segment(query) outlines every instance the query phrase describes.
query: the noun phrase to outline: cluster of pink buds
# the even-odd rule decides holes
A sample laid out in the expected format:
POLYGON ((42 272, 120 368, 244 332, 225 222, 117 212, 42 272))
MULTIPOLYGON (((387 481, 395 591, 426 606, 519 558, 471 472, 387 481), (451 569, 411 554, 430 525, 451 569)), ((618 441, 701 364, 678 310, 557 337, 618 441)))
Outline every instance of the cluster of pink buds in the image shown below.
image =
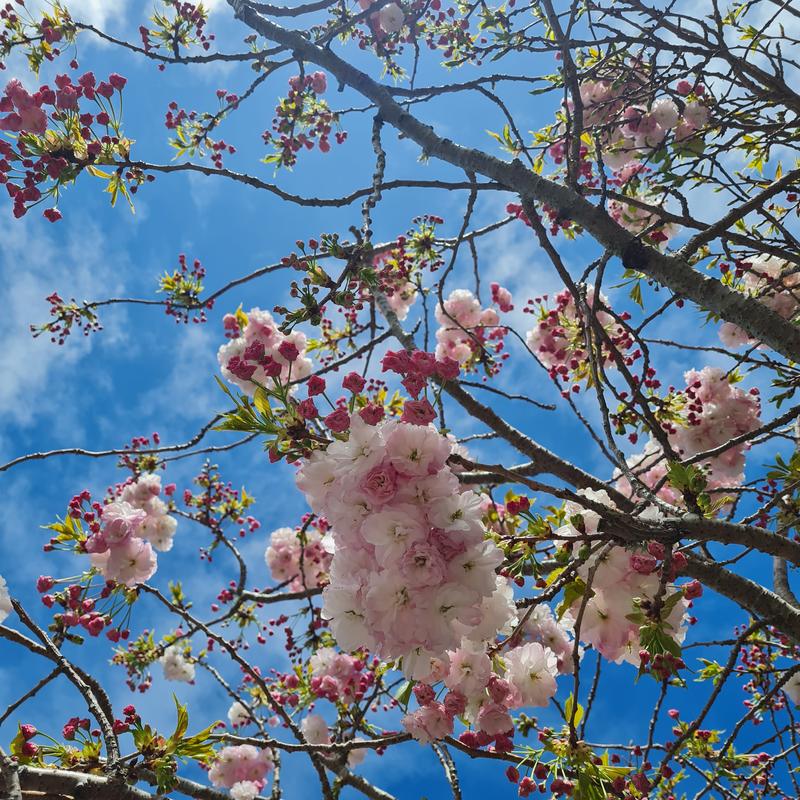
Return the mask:
POLYGON ((679 671, 686 668, 686 664, 680 656, 676 656, 669 652, 663 653, 658 653, 653 656, 646 650, 639 651, 640 669, 640 673, 645 674, 649 673, 659 681, 666 680, 674 676, 678 675, 679 671))
MULTIPOLYGON (((571 292, 566 289, 556 295, 554 307, 549 307, 547 295, 530 300, 524 312, 538 316, 538 320, 527 336, 528 347, 547 369, 552 379, 565 383, 572 382, 572 392, 580 392, 580 383, 591 379, 591 365, 586 345, 585 314, 577 305, 571 292)), ((597 324, 602 327, 606 337, 597 342, 603 365, 608 369, 616 366, 615 351, 628 367, 642 354, 637 350, 630 352, 633 340, 627 328, 622 323, 631 317, 626 311, 616 316, 602 309, 595 310, 594 287, 587 287, 585 294, 585 303, 597 324)), ((599 303, 605 308, 610 308, 608 299, 601 294, 599 303)), ((596 340, 600 338, 593 327, 591 331, 596 340)))
MULTIPOLYGON (((135 476, 143 472, 153 471, 157 465, 157 454, 141 453, 140 451, 156 448, 160 445, 160 435, 156 431, 150 436, 134 436, 129 444, 125 444, 123 448, 126 452, 121 455, 118 462, 118 466, 130 470, 135 476)), ((111 492, 112 499, 116 494, 111 492)))
MULTIPOLYGON (((581 144, 578 151, 579 163, 578 161, 577 178, 582 178, 585 185, 593 188, 598 185, 599 180, 594 170, 594 164, 589 149, 586 145, 581 144)), ((548 153, 556 165, 563 165, 570 154, 568 150, 569 144, 568 139, 559 139, 548 148, 548 153)))
MULTIPOLYGON (((149 53, 160 49, 174 56, 179 45, 186 47, 198 45, 205 51, 209 51, 216 35, 205 32, 207 20, 207 12, 202 3, 197 4, 180 0, 163 0, 164 4, 175 11, 174 17, 170 19, 164 14, 154 17, 155 29, 149 29, 143 25, 138 29, 144 50, 149 53)), ((164 71, 164 64, 159 64, 159 69, 164 71)))
POLYGON ((56 291, 45 298, 50 305, 49 315, 54 318, 43 325, 30 325, 32 336, 37 337, 46 332, 50 334, 52 342, 62 346, 74 327, 82 330, 84 336, 102 330, 102 325, 91 304, 78 304, 74 297, 68 302, 62 299, 56 291))
MULTIPOLYGON (((276 115, 272 123, 272 129, 261 134, 265 144, 272 146, 276 152, 264 159, 266 163, 274 163, 279 166, 292 167, 296 162, 298 152, 303 148, 310 150, 317 146, 324 154, 331 149, 330 137, 334 125, 338 125, 338 115, 331 111, 326 101, 319 98, 327 90, 327 79, 325 73, 318 71, 309 75, 292 77, 289 81, 290 88, 287 96, 276 108, 276 115)), ((339 145, 345 141, 347 133, 340 130, 333 135, 339 145)))
MULTIPOLYGON (((56 89, 43 85, 33 94, 29 93, 17 79, 9 81, 0 100, 0 129, 16 134, 16 145, 6 141, 0 142, 0 179, 13 199, 13 215, 19 218, 49 195, 56 195, 59 187, 74 180, 81 170, 94 164, 114 164, 117 157, 128 158, 130 143, 121 137, 119 116, 111 99, 125 88, 127 79, 115 73, 98 83, 93 73, 87 72, 75 82, 66 73, 55 77, 56 89), (93 113, 79 111, 80 99, 93 101, 99 110, 93 113), (53 126, 44 138, 51 121, 53 126)), ((44 216, 53 222, 62 217, 55 208, 45 210, 44 216)))
MULTIPOLYGON (((559 211, 543 202, 541 209, 549 224, 549 232, 554 236, 561 230, 567 230, 573 227, 572 221, 563 217, 559 211)), ((509 203, 506 207, 506 212, 515 217, 530 227, 530 221, 521 204, 509 203)))
POLYGON ((72 741, 83 731, 89 731, 91 727, 89 718, 71 717, 65 724, 62 729, 62 735, 65 740, 72 741))
POLYGON ((206 272, 200 261, 195 259, 190 268, 185 254, 178 254, 179 268, 172 273, 165 273, 159 280, 159 291, 167 293, 165 313, 175 318, 176 322, 187 324, 191 318, 192 323, 201 324, 207 321, 206 310, 211 310, 214 304, 214 300, 202 301, 200 297, 203 290, 203 282, 206 272))
POLYGON ((443 381, 456 380, 461 372, 458 362, 447 356, 439 358, 433 353, 418 350, 414 351, 401 350, 399 351, 387 351, 381 362, 383 372, 392 372, 403 376, 401 383, 413 398, 418 398, 422 390, 426 388, 428 380, 434 376, 443 381))
POLYGON ((228 154, 233 155, 236 151, 235 146, 221 139, 217 140, 211 138, 210 134, 226 116, 227 112, 238 107, 239 97, 224 90, 217 90, 216 94, 222 106, 221 110, 216 113, 191 111, 179 107, 177 102, 170 101, 165 117, 165 127, 169 130, 175 131, 175 137, 170 141, 180 155, 185 153, 191 155, 198 153, 202 156, 208 153, 215 168, 222 169, 224 156, 228 154))
POLYGON ((134 706, 129 704, 123 708, 124 719, 115 718, 113 722, 113 732, 118 735, 129 731, 130 727, 140 723, 140 718, 134 706))
MULTIPOLYGON (((46 14, 40 14, 33 8, 27 14, 18 12, 21 7, 24 12, 25 0, 15 0, 14 4, 7 2, 0 9, 0 53, 9 54, 19 47, 24 50, 30 64, 37 67, 45 62, 52 62, 62 54, 62 50, 54 45, 64 40, 71 43, 75 30, 67 10, 60 4, 51 4, 46 14)), ((4 62, 0 62, 0 69, 4 70, 6 66, 4 62)))

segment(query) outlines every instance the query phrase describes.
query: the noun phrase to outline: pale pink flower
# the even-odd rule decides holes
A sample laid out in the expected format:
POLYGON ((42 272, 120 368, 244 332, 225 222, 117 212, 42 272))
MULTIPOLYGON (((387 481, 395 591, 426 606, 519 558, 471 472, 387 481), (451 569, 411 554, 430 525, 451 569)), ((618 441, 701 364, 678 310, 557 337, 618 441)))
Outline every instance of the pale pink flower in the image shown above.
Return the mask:
POLYGON ((317 714, 308 714, 301 722, 300 729, 307 742, 314 745, 327 744, 331 742, 328 726, 324 718, 317 714))
POLYGON ((428 706, 421 708, 402 718, 401 723, 407 732, 421 744, 427 744, 441 739, 453 733, 454 726, 453 717, 448 715, 443 705, 439 703, 433 703, 428 706))
POLYGON ((506 707, 500 704, 492 702, 487 702, 482 705, 478 714, 477 721, 477 728, 490 736, 494 736, 507 733, 513 730, 514 726, 513 721, 506 707))
POLYGON ((538 707, 546 706, 556 692, 557 659, 555 655, 536 641, 509 650, 503 657, 506 665, 506 678, 512 688, 513 707, 529 706, 538 707))
POLYGON ((387 33, 395 33, 401 30, 405 21, 405 16, 400 6, 393 2, 382 7, 378 13, 378 22, 381 28, 387 33))
POLYGON ((146 512, 135 508, 127 502, 113 502, 107 505, 103 509, 102 521, 103 525, 103 536, 107 544, 112 547, 121 543, 131 536, 136 534, 141 524, 146 518, 146 512))
POLYGON ((252 782, 259 790, 263 787, 266 775, 274 768, 273 759, 271 751, 267 749, 258 749, 252 745, 245 744, 222 748, 217 754, 208 774, 213 786, 231 788, 236 784, 244 782, 252 782))
POLYGON ((436 473, 443 468, 446 460, 450 453, 450 447, 446 438, 442 436, 431 426, 425 426, 398 424, 389 434, 386 440, 386 451, 393 467, 404 476, 422 476, 436 473))
POLYGON ((485 648, 469 641, 465 640, 458 649, 449 653, 450 659, 450 670, 444 682, 448 688, 459 691, 468 697, 473 697, 483 690, 486 686, 492 673, 492 665, 485 648))

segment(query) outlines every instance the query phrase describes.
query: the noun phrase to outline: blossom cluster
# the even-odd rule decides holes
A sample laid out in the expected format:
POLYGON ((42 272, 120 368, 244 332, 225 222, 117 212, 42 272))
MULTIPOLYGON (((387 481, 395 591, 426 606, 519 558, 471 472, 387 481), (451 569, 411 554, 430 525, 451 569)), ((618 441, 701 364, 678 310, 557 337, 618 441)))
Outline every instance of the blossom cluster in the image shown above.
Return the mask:
POLYGON ((410 309, 417 297, 417 286, 410 279, 414 265, 405 250, 406 237, 399 237, 396 248, 380 253, 373 258, 373 266, 381 283, 381 288, 390 306, 400 321, 404 321, 407 317, 410 309))
POLYGON ((361 697, 372 681, 372 673, 364 670, 365 660, 338 651, 331 647, 319 647, 309 659, 310 681, 310 689, 318 697, 325 698, 332 702, 349 703, 361 697))
POLYGON ((251 745, 245 744, 222 748, 217 754, 209 770, 209 778, 214 786, 229 788, 232 800, 253 800, 259 793, 265 784, 267 775, 274 767, 273 755, 269 749, 259 749, 251 745))
POLYGON ((524 707, 545 707, 556 692, 558 675, 568 673, 572 668, 571 657, 573 645, 564 626, 558 624, 548 606, 542 605, 520 625, 511 589, 506 579, 498 576, 495 595, 483 607, 485 618, 491 619, 491 626, 482 629, 483 638, 473 630, 456 649, 447 653, 447 659, 436 660, 431 671, 413 690, 420 707, 402 719, 403 727, 419 742, 428 743, 452 734, 456 717, 469 723, 474 728, 461 734, 460 740, 472 747, 479 747, 494 742, 495 750, 507 752, 513 748, 514 724, 509 710, 524 707), (493 643, 497 632, 510 637, 507 651, 498 654, 493 643), (440 681, 444 684, 444 696, 438 699, 434 684, 440 681))
POLYGON ((259 384, 271 387, 279 380, 283 384, 305 378, 311 373, 311 361, 304 356, 306 341, 305 335, 298 331, 283 335, 269 312, 254 307, 246 314, 226 315, 224 322, 227 331, 238 332, 237 336, 219 348, 218 359, 224 378, 252 398, 259 384))
POLYGON ((149 579, 157 570, 157 559, 154 549, 163 552, 171 549, 177 525, 175 518, 169 515, 167 505, 161 498, 161 480, 159 474, 147 473, 119 488, 118 498, 105 505, 96 504, 98 519, 90 523, 91 534, 85 543, 85 551, 91 555, 92 566, 99 570, 106 579, 116 581, 132 587, 149 579))
MULTIPOLYGON (((759 394, 757 388, 746 391, 735 386, 734 379, 720 368, 706 366, 700 371, 690 370, 685 373, 686 388, 675 396, 682 407, 675 423, 664 424, 669 443, 680 456, 685 459, 726 444, 733 438, 756 430, 761 425, 759 394)), ((653 488, 661 484, 658 494, 663 500, 675 504, 682 504, 681 492, 664 482, 668 467, 661 448, 654 440, 649 439, 643 452, 630 457, 627 462, 632 472, 644 485, 653 488)), ((703 460, 698 464, 705 470, 709 490, 740 486, 744 480, 745 455, 750 446, 746 443, 740 443, 726 448, 722 453, 703 460)), ((617 480, 617 488, 625 494, 631 494, 630 480, 622 474, 617 480)))
MULTIPOLYGON (((548 370, 552 379, 567 383, 573 380, 572 391, 577 392, 581 381, 591 381, 591 372, 586 337, 586 321, 571 292, 567 288, 555 296, 555 307, 546 306, 547 296, 543 297, 538 312, 538 322, 528 333, 526 339, 528 347, 548 370)), ((628 353, 633 343, 630 333, 622 323, 629 316, 624 313, 617 318, 607 311, 595 309, 594 287, 586 287, 586 306, 592 310, 592 318, 601 326, 608 339, 600 339, 596 331, 591 331, 601 354, 603 367, 615 367, 614 348, 622 355, 628 365, 638 356, 638 352, 628 353)), ((601 292, 600 303, 604 308, 611 308, 608 299, 601 292)))
POLYGON ((53 319, 41 325, 30 324, 30 330, 34 338, 46 333, 50 334, 50 341, 62 346, 74 328, 82 331, 85 336, 102 330, 102 326, 93 306, 86 303, 78 304, 74 297, 70 301, 66 301, 55 291, 45 298, 50 305, 49 314, 53 319))
MULTIPOLYGON (((500 325, 500 317, 494 308, 482 308, 480 302, 468 289, 455 289, 442 304, 437 304, 435 315, 440 327, 436 331, 436 357, 441 360, 448 357, 462 365, 468 370, 475 369, 478 364, 485 363, 490 373, 495 374, 500 368, 502 361, 508 358, 508 354, 503 352, 506 329, 500 325)), ((493 291, 493 301, 504 311, 513 309, 511 293, 498 285, 493 291)))
MULTIPOLYGON (((198 46, 207 52, 216 38, 214 33, 206 33, 205 29, 207 24, 208 12, 201 3, 192 3, 185 0, 163 0, 164 5, 175 13, 171 16, 163 12, 154 14, 150 19, 154 26, 151 30, 143 25, 138 28, 143 48, 147 53, 162 50, 172 57, 177 56, 179 46, 187 47, 198 46)), ((164 63, 159 63, 159 69, 164 70, 164 63)))
POLYGON ((299 591, 309 588, 316 588, 326 583, 332 557, 326 548, 323 540, 326 534, 326 525, 319 518, 305 523, 302 528, 294 529, 285 526, 271 532, 268 546, 265 553, 265 560, 274 581, 281 584, 288 584, 290 591, 299 591))
MULTIPOLYGON (((264 159, 265 163, 275 163, 279 166, 292 167, 296 162, 298 152, 305 148, 310 150, 317 146, 322 153, 330 152, 330 137, 334 125, 338 125, 338 115, 331 111, 326 101, 320 97, 327 89, 327 75, 323 72, 317 71, 309 75, 295 76, 289 79, 289 92, 276 108, 271 130, 264 131, 262 138, 265 144, 272 146, 275 152, 264 159)), ((343 143, 348 135, 339 129, 333 136, 338 144, 343 143)))
MULTIPOLYGON (((56 75, 54 88, 44 84, 32 95, 16 78, 8 82, 0 99, 0 129, 16 135, 16 146, 9 141, 0 141, 0 179, 13 199, 13 214, 20 217, 50 194, 57 197, 59 186, 73 180, 82 169, 98 164, 114 163, 116 157, 128 158, 130 142, 121 137, 120 122, 112 101, 113 97, 124 89, 127 79, 115 73, 105 81, 98 81, 92 72, 87 72, 75 82, 66 74, 56 75), (80 99, 93 101, 98 109, 92 113, 79 111, 80 99), (40 187, 50 184, 44 191, 40 187), (54 126, 48 130, 51 120, 54 126)), ((47 208, 43 215, 53 223, 62 217, 57 208, 47 208)), ((118 192, 122 187, 117 178, 116 182, 118 192)))
POLYGON ((178 255, 179 268, 171 273, 166 272, 159 280, 159 292, 167 293, 167 299, 165 305, 165 313, 175 318, 176 322, 185 324, 189 322, 191 312, 196 312, 191 318, 193 322, 198 324, 206 322, 206 310, 213 309, 214 300, 201 301, 200 296, 203 290, 203 282, 206 272, 200 261, 195 258, 190 269, 185 253, 178 255))
POLYGON ((630 199, 626 200, 615 198, 610 199, 607 206, 608 213, 614 221, 627 230, 638 235, 650 244, 661 247, 678 233, 680 228, 676 223, 662 222, 663 200, 647 184, 645 177, 653 170, 638 162, 631 162, 620 168, 608 181, 608 185, 616 187, 630 199))
POLYGON ((427 674, 432 658, 441 658, 482 621, 481 604, 496 591, 495 570, 502 561, 502 552, 486 539, 480 511, 480 497, 470 490, 463 491, 447 462, 453 444, 429 424, 387 419, 373 426, 354 414, 348 434, 308 457, 295 478, 313 510, 331 522, 334 547, 329 586, 323 591, 323 616, 328 619, 339 646, 348 651, 366 647, 386 660, 401 659, 407 675, 427 674))
MULTIPOLYGON (((792 319, 800 307, 800 295, 797 290, 800 285, 800 274, 791 271, 785 278, 783 274, 789 267, 788 263, 774 256, 760 255, 737 264, 736 274, 741 274, 741 281, 737 288, 745 294, 756 299, 772 311, 785 319, 792 319)), ((757 345, 759 340, 751 338, 747 332, 732 322, 724 322, 719 328, 719 338, 727 347, 734 348, 757 345)))
POLYGON ((642 84, 638 78, 626 80, 613 79, 585 80, 579 85, 585 125, 598 129, 601 140, 603 162, 613 170, 619 170, 627 164, 645 159, 670 138, 677 143, 685 142, 706 128, 710 120, 709 110, 703 99, 707 90, 702 84, 692 85, 687 81, 680 81, 675 88, 676 95, 685 97, 680 106, 671 97, 660 97, 647 104, 631 104, 628 99, 632 92, 641 94, 642 84))
POLYGON ((167 647, 159 660, 166 680, 178 682, 193 683, 195 678, 195 665, 191 661, 187 659, 183 649, 175 643, 167 647))
MULTIPOLYGON (((592 593, 585 605, 583 597, 576 598, 567 612, 575 619, 584 604, 579 635, 581 641, 590 644, 605 658, 618 663, 627 661, 639 667, 642 659, 640 635, 641 621, 637 619, 637 613, 652 605, 660 587, 659 561, 664 559, 664 546, 657 542, 651 542, 648 547, 630 550, 620 547, 613 547, 592 556, 578 568, 578 574, 591 589, 592 593)), ((582 535, 590 536, 597 533, 601 517, 598 512, 582 507, 577 503, 568 500, 565 510, 567 522, 555 533, 573 541, 582 535)), ((683 641, 686 631, 684 620, 687 604, 681 592, 669 586, 662 603, 671 610, 664 621, 667 635, 679 644, 683 641), (672 603, 668 602, 673 595, 677 595, 672 603)), ((592 502, 612 509, 616 508, 606 492, 584 489, 578 493, 592 502)), ((686 561, 682 554, 675 554, 673 568, 686 561)))

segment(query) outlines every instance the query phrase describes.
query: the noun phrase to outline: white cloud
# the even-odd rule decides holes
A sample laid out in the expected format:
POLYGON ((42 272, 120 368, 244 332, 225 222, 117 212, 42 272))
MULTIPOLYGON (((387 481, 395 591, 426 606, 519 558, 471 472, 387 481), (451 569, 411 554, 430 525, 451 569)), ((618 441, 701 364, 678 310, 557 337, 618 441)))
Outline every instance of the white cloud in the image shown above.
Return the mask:
MULTIPOLYGON (((0 414, 7 422, 22 425, 31 423, 48 403, 56 402, 59 388, 74 371, 76 366, 91 350, 93 342, 79 333, 73 334, 62 348, 52 343, 46 334, 34 340, 29 325, 48 319, 48 305, 43 299, 56 289, 66 300, 74 296, 78 301, 96 297, 99 293, 110 296, 121 289, 119 273, 104 256, 110 248, 103 233, 93 224, 77 224, 67 232, 65 242, 61 243, 35 219, 12 220, 7 213, 0 216, 0 234, 4 243, 0 273, 2 284, 0 299, 4 312, 0 319, 0 337, 4 343, 0 356, 0 414)), ((121 336, 117 331, 103 331, 107 344, 121 336)))
POLYGON ((109 22, 113 28, 125 21, 127 8, 128 0, 68 0, 65 4, 73 19, 103 28, 109 27, 109 22))
POLYGON ((156 419, 173 421, 200 420, 209 418, 220 408, 225 406, 224 398, 213 377, 218 371, 216 354, 220 341, 207 326, 192 325, 187 329, 181 329, 177 344, 171 354, 172 371, 162 383, 144 396, 143 405, 156 419))

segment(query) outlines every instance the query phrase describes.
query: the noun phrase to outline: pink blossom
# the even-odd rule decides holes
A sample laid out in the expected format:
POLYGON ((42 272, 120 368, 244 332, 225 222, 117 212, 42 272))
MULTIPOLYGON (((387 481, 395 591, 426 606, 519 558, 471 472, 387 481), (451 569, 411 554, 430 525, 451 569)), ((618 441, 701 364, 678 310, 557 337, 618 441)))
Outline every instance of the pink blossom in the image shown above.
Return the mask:
POLYGON ((240 745, 225 747, 217 753, 209 771, 209 778, 214 786, 231 788, 240 782, 252 782, 259 790, 263 787, 266 775, 271 771, 274 765, 271 751, 267 749, 258 749, 251 745, 240 745))
POLYGON ((401 419, 402 422, 417 425, 424 425, 426 426, 436 418, 436 412, 427 399, 420 400, 406 401, 403 408, 403 413, 401 419))
POLYGON ((492 282, 490 286, 492 297, 492 302, 499 307, 502 312, 508 312, 512 311, 514 307, 511 292, 507 289, 501 286, 497 282, 492 282))
POLYGON ((308 380, 307 385, 307 390, 309 397, 317 396, 325 391, 326 383, 324 379, 317 375, 311 375, 308 380))
POLYGON ((399 565, 399 571, 410 587, 415 588, 434 586, 441 584, 446 574, 446 566, 444 561, 436 548, 426 543, 416 542, 409 547, 403 555, 399 565))
POLYGON ((395 496, 397 489, 397 473, 391 463, 383 463, 373 468, 365 475, 360 484, 360 489, 373 504, 380 505, 387 503, 395 496))
POLYGON ((453 733, 454 725, 453 717, 448 714, 441 703, 432 703, 402 718, 401 723, 406 731, 421 744, 427 744, 441 739, 453 733))
POLYGON ((383 407, 375 404, 370 403, 358 412, 359 415, 364 422, 370 425, 376 425, 384 419, 385 411, 383 407))
POLYGON ((366 384, 366 380, 361 375, 356 372, 350 372, 343 380, 342 384, 343 388, 355 394, 357 394, 361 392, 366 384))
POLYGON ((350 426, 350 416, 344 408, 339 408, 327 415, 323 420, 326 426, 335 433, 340 433, 346 431, 350 426))
POLYGON ((506 678, 512 688, 513 707, 530 706, 538 707, 545 706, 556 691, 557 664, 555 655, 538 643, 532 642, 509 650, 504 657, 507 671, 506 678))
POLYGON ((327 79, 325 73, 321 71, 315 71, 311 76, 311 83, 313 91, 318 95, 325 93, 327 86, 327 79))
POLYGON ((395 33, 401 30, 405 21, 405 16, 403 11, 397 3, 391 2, 380 9, 378 13, 378 23, 383 31, 387 33, 395 33))
POLYGON ((104 577, 109 580, 113 580, 131 587, 146 581, 155 573, 157 564, 155 554, 150 543, 142 539, 134 537, 130 537, 121 543, 98 556, 93 556, 93 563, 100 568, 104 577))
POLYGON ((491 736, 508 733, 513 730, 514 726, 513 721, 506 707, 497 703, 491 702, 482 704, 477 720, 477 725, 479 730, 491 736))
POLYGON ((127 502, 122 501, 109 504, 103 508, 103 536, 109 546, 117 545, 135 533, 147 516, 145 511, 135 508, 127 502))

